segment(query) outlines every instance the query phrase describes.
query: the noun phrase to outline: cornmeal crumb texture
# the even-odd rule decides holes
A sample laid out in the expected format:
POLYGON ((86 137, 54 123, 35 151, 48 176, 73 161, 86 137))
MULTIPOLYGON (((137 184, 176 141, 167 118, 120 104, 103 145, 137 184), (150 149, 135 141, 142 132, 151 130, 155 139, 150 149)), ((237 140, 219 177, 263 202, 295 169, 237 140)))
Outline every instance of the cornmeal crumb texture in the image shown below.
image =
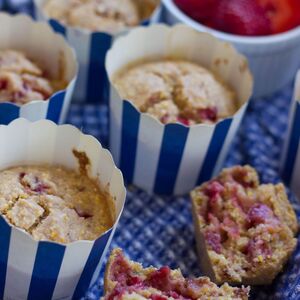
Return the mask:
POLYGON ((105 280, 105 295, 103 300, 127 300, 132 299, 141 300, 145 299, 160 300, 168 299, 191 300, 207 300, 211 299, 226 300, 244 300, 248 299, 249 288, 240 287, 242 288, 230 287, 227 283, 220 287, 213 283, 206 277, 193 278, 189 279, 185 279, 179 270, 172 270, 167 266, 157 269, 152 267, 144 269, 140 264, 127 260, 120 249, 114 249, 111 255, 106 269, 105 280))
POLYGON ((47 16, 60 21, 63 23, 68 25, 85 29, 92 31, 101 31, 114 34, 128 27, 136 26, 144 19, 150 16, 156 6, 158 1, 150 0, 145 1, 137 0, 50 0, 45 3, 44 10, 47 16))
POLYGON ((195 189, 191 194, 193 205, 193 211, 200 262, 206 273, 213 280, 219 283, 227 282, 241 284, 269 284, 281 270, 296 247, 296 240, 293 236, 299 231, 295 213, 287 197, 284 186, 280 184, 259 184, 258 176, 255 170, 249 166, 237 166, 222 171, 219 176, 195 189))
POLYGON ((192 62, 176 60, 163 60, 151 62, 140 63, 120 71, 113 80, 114 84, 122 98, 133 102, 140 111, 151 114, 163 123, 174 123, 178 122, 187 125, 202 123, 212 124, 221 119, 233 116, 238 108, 236 96, 234 92, 212 73, 203 67, 192 62))
POLYGON ((112 226, 114 221, 113 210, 113 203, 108 194, 100 189, 96 181, 91 179, 87 176, 62 167, 44 165, 46 166, 23 166, 10 168, 0 172, 0 212, 9 223, 26 231, 33 236, 34 240, 46 240, 55 241, 61 243, 68 243, 79 240, 93 240, 97 238, 112 226))
POLYGON ((51 79, 47 76, 46 72, 39 67, 36 63, 32 61, 21 51, 9 50, 0 50, 0 102, 12 102, 21 105, 36 100, 46 100, 55 92, 65 88, 66 84, 63 80, 57 79, 51 79))

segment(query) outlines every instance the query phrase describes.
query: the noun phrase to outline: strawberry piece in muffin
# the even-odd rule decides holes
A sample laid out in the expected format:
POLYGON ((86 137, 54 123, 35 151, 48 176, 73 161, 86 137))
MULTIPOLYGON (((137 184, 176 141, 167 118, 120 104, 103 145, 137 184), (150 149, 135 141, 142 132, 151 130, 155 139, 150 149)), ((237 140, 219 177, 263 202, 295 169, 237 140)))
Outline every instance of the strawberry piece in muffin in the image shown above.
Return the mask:
POLYGON ((106 270, 105 277, 105 295, 103 300, 122 300, 137 299, 141 300, 146 299, 158 300, 175 299, 185 300, 188 299, 193 300, 200 299, 227 299, 244 300, 248 299, 249 288, 236 288, 230 287, 227 283, 219 288, 206 277, 202 277, 191 279, 185 279, 179 270, 172 270, 166 266, 157 269, 152 267, 148 268, 143 268, 141 264, 127 260, 120 249, 115 249, 111 254, 106 270))
POLYGON ((296 240, 293 236, 297 233, 298 227, 295 213, 287 198, 283 185, 259 184, 258 176, 255 170, 249 166, 237 166, 222 171, 219 176, 195 189, 191 194, 195 227, 200 260, 204 273, 217 283, 248 284, 252 285, 269 284, 281 270, 296 247, 296 240))

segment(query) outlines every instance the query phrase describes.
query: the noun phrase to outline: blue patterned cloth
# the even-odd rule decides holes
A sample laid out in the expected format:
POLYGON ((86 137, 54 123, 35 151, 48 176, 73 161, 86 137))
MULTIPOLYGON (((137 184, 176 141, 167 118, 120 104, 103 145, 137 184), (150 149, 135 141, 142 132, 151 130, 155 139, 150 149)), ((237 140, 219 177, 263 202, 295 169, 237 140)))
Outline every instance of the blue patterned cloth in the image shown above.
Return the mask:
MULTIPOLYGON (((111 247, 122 247, 128 256, 145 264, 145 266, 152 265, 158 266, 169 265, 173 268, 179 267, 185 275, 191 275, 196 276, 200 275, 197 257, 192 220, 190 201, 188 197, 152 197, 133 187, 129 187, 126 206, 111 247)), ((235 140, 225 165, 229 166, 237 164, 250 164, 256 168, 260 174, 262 182, 279 182, 281 178, 278 174, 280 153, 286 128, 290 100, 292 96, 292 85, 289 85, 282 91, 271 97, 256 100, 251 103, 241 127, 239 134, 235 140)), ((252 294, 252 299, 276 299, 281 300, 300 299, 300 240, 295 254, 281 275, 279 275, 272 286, 253 289, 252 294)), ((69 114, 68 121, 87 133, 95 135, 103 145, 107 147, 107 107, 85 106, 73 104, 69 114)), ((102 273, 97 284, 87 294, 86 299, 97 299, 102 291, 102 273)), ((300 221, 300 206, 297 199, 289 192, 290 198, 294 205, 300 221)))
MULTIPOLYGON (((156 266, 167 265, 173 268, 179 267, 185 275, 194 276, 201 275, 199 271, 191 212, 190 201, 188 197, 154 197, 133 187, 129 187, 127 201, 124 212, 110 248, 121 247, 130 258, 141 262, 146 266, 152 265, 156 266)), ((292 95, 292 83, 284 89, 273 96, 252 101, 242 124, 239 134, 235 140, 226 162, 226 166, 249 163, 257 169, 263 182, 271 182, 275 183, 280 181, 279 170, 279 160, 286 128, 289 106, 292 95)), ((300 241, 299 239, 297 249, 282 273, 277 278, 271 286, 253 288, 251 294, 253 299, 259 300, 263 299, 294 300, 300 299, 300 241)), ((91 134, 98 138, 105 147, 107 147, 108 136, 107 127, 108 121, 107 108, 104 106, 72 104, 67 121, 76 126, 85 133, 91 134)), ((88 292, 85 299, 98 300, 102 293, 103 285, 103 269, 98 281, 88 292)), ((300 206, 298 200, 289 192, 290 197, 300 221, 300 206)), ((24 4, 25 0, 9 0, 14 4, 9 7, 16 12, 19 3, 24 4)), ((30 12, 30 7, 22 5, 21 10, 30 12)))

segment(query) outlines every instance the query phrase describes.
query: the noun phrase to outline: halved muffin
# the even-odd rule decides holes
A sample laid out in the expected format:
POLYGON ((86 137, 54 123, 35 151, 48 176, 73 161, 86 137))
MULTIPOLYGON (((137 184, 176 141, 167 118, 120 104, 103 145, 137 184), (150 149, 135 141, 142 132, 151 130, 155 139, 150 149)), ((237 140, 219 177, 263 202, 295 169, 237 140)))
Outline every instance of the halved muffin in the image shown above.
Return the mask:
POLYGON ((232 299, 239 300, 248 300, 249 288, 234 288, 226 284, 219 288, 206 277, 202 277, 191 279, 185 279, 179 270, 172 270, 166 266, 159 269, 153 267, 147 268, 143 268, 141 264, 126 259, 120 249, 114 249, 111 254, 106 270, 105 277, 105 293, 104 300, 137 300, 150 299, 154 300, 175 299, 201 299, 205 300, 211 299, 228 300, 232 299))
POLYGON ((283 268, 289 257, 295 249, 297 241, 294 237, 298 230, 296 215, 288 199, 283 184, 260 184, 256 170, 249 166, 236 166, 223 170, 217 177, 195 189, 191 193, 193 212, 200 263, 205 274, 209 276, 214 282, 219 283, 229 282, 235 284, 242 284, 258 285, 271 283, 275 277, 283 268))

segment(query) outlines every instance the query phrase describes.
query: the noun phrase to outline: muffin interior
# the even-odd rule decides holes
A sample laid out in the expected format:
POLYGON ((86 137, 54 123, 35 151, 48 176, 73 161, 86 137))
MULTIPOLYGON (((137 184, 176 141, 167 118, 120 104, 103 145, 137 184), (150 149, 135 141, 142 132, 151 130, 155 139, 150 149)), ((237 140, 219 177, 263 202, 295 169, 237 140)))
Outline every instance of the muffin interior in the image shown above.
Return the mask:
POLYGON ((22 166, 9 168, 0 172, 0 212, 9 223, 26 231, 36 240, 46 240, 58 242, 64 244, 79 240, 94 240, 110 228, 111 228, 115 220, 113 202, 109 194, 101 189, 98 182, 90 178, 85 174, 74 171, 61 166, 39 165, 35 166, 22 166))
POLYGON ((196 189, 191 194, 200 232, 203 237, 217 282, 228 282, 253 284, 270 283, 281 269, 295 248, 296 242, 294 236, 298 230, 298 226, 295 213, 287 198, 283 185, 260 184, 255 170, 248 166, 243 167, 239 166, 223 170, 219 176, 196 189))
POLYGON ((165 266, 158 269, 154 268, 143 268, 140 264, 127 260, 120 249, 115 249, 111 254, 106 272, 106 291, 105 300, 118 299, 157 299, 161 300, 170 299, 214 299, 226 297, 226 299, 247 300, 249 289, 244 287, 240 288, 234 288, 226 284, 220 287, 211 282, 207 277, 202 277, 190 279, 185 279, 179 270, 171 270, 169 267, 165 266))

